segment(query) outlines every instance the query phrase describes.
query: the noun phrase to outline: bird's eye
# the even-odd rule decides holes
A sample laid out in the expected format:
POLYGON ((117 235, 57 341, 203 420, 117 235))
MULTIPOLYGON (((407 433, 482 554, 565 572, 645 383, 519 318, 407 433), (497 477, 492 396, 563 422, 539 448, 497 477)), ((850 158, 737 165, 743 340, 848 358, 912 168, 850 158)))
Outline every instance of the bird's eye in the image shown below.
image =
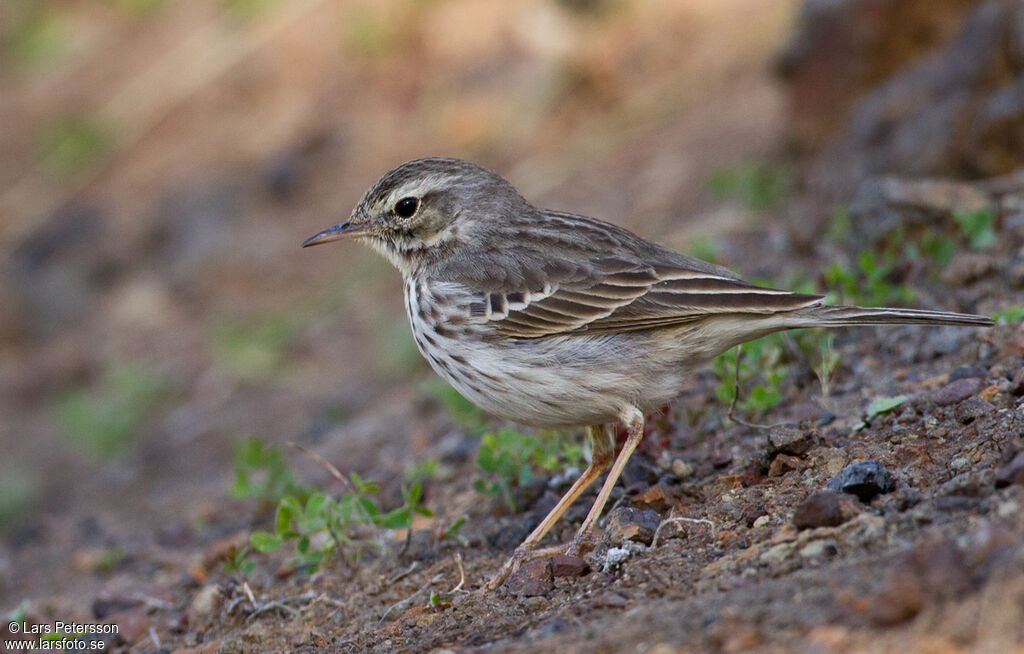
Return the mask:
POLYGON ((399 217, 408 218, 415 214, 419 205, 419 200, 414 197, 407 197, 399 200, 396 204, 394 210, 399 217))

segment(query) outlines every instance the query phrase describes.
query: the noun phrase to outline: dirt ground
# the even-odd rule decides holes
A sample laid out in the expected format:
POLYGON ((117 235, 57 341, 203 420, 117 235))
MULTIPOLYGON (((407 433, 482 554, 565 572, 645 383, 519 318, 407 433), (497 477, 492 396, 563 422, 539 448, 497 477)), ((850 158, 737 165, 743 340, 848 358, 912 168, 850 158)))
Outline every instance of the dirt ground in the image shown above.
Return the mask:
MULTIPOLYGON (((1024 652, 1024 327, 1012 314, 992 329, 900 327, 843 330, 835 336, 836 368, 823 385, 811 356, 786 350, 787 373, 768 409, 740 413, 763 428, 728 420, 715 373, 701 372, 654 426, 624 475, 585 557, 586 569, 543 559, 491 594, 480 588, 573 480, 562 470, 540 471, 516 493, 516 510, 475 488, 479 434, 506 426, 469 427, 444 405, 407 332, 398 273, 354 244, 302 252, 301 240, 343 219, 364 189, 394 163, 437 153, 477 160, 503 173, 535 204, 611 219, 663 243, 704 253, 747 276, 827 286, 832 263, 945 236, 956 248, 942 264, 907 252, 873 285, 912 288, 914 306, 991 314, 1024 305, 1024 178, 1017 163, 979 155, 950 140, 948 159, 969 167, 916 170, 862 134, 919 133, 897 101, 874 113, 849 102, 829 126, 805 89, 829 70, 801 63, 794 42, 800 3, 741 0, 664 3, 475 1, 334 3, 306 0, 292 3, 57 3, 4 32, 0 88, 0 249, 3 253, 0 343, 0 608, 19 626, 60 621, 116 624, 120 634, 96 641, 110 652, 785 652, 1024 652), (338 557, 311 574, 289 563, 293 550, 249 554, 245 571, 224 564, 258 530, 272 529, 273 505, 231 497, 236 443, 249 436, 280 446, 297 477, 332 494, 346 491, 323 466, 285 443, 297 442, 343 471, 379 482, 382 505, 399 504, 408 469, 432 461, 421 501, 434 513, 403 531, 373 533, 382 544, 354 561, 338 557), (991 243, 964 231, 960 215, 993 215, 991 243), (746 175, 766 171, 786 188, 768 198, 746 175), (787 148, 802 129, 832 146, 787 148), (889 130, 867 124, 879 112, 893 120, 889 130), (895 407, 873 411, 873 400, 899 397, 895 407), (846 235, 836 236, 837 216, 849 215, 846 235), (837 170, 853 190, 828 179, 837 170), (464 517, 456 538, 444 533, 464 517)), ((908 71, 958 34, 968 2, 899 55, 893 70, 908 71)), ((570 510, 545 544, 568 540, 597 492, 594 488, 570 510)), ((876 66, 855 85, 865 94, 887 77, 876 66)), ((925 119, 934 130, 960 125, 925 119)))

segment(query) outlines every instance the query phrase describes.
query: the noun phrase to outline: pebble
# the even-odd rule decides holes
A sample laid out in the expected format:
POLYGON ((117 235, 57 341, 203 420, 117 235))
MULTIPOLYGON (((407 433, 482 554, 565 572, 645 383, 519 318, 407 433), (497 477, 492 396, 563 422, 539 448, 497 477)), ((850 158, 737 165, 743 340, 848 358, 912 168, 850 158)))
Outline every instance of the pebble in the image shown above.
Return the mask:
POLYGON ((761 554, 759 558, 762 562, 769 563, 779 563, 783 561, 791 555, 796 547, 795 543, 787 542, 775 545, 761 554))
POLYGON ((768 477, 779 477, 790 471, 802 469, 804 466, 801 460, 791 455, 780 453, 773 459, 768 472, 768 477))
POLYGON ((221 590, 218 584, 212 583, 200 588, 193 598, 186 612, 188 617, 190 627, 194 630, 202 630, 212 623, 221 603, 221 590))
POLYGON ((954 411, 954 417, 962 424, 968 424, 981 417, 993 411, 994 407, 991 403, 980 397, 971 397, 957 405, 954 411))
POLYGON ((834 558, 838 553, 838 548, 835 539, 826 538, 813 541, 801 548, 799 552, 801 556, 806 559, 817 560, 825 560, 834 558))
POLYGON ((662 519, 661 515, 654 511, 625 507, 616 507, 609 516, 606 531, 606 539, 611 543, 621 543, 629 541, 650 545, 653 539, 654 534, 662 519))
POLYGON ((558 578, 572 578, 584 576, 590 572, 590 566, 583 557, 560 554, 557 554, 551 557, 551 566, 553 577, 558 578))
POLYGON ((552 567, 550 558, 539 558, 524 564, 507 578, 503 586, 507 591, 516 596, 528 597, 547 594, 554 588, 553 582, 552 567))
POLYGON ((1024 485, 1024 449, 1015 455, 1008 463, 1000 468, 996 474, 995 483, 996 488, 1002 488, 1013 485, 1024 485))
POLYGON ((684 480, 688 478, 693 474, 694 470, 693 466, 687 462, 681 459, 674 459, 671 464, 671 470, 680 480, 684 480))
POLYGON ((840 497, 837 492, 830 490, 823 490, 815 493, 807 497, 797 508, 793 517, 793 524, 799 529, 806 529, 819 527, 836 526, 844 522, 840 502, 840 497))
POLYGON ((806 432, 801 429, 795 429, 791 427, 773 427, 768 433, 768 444, 777 452, 799 456, 808 452, 814 444, 813 434, 806 432))
POLYGON ((602 568, 602 572, 607 572, 611 569, 618 566, 630 557, 634 551, 634 548, 626 547, 612 547, 607 550, 602 568))
POLYGON ((973 377, 960 379, 951 382, 936 392, 932 398, 935 403, 940 406, 945 406, 959 403, 981 391, 985 384, 983 379, 973 377))
POLYGON ((845 467, 841 472, 827 482, 826 487, 832 490, 857 496, 861 501, 866 503, 879 494, 888 493, 895 489, 895 479, 880 460, 866 460, 857 462, 845 467))
POLYGON ((771 518, 767 515, 762 515, 753 522, 752 527, 756 529, 757 528, 761 528, 767 526, 770 522, 771 518))

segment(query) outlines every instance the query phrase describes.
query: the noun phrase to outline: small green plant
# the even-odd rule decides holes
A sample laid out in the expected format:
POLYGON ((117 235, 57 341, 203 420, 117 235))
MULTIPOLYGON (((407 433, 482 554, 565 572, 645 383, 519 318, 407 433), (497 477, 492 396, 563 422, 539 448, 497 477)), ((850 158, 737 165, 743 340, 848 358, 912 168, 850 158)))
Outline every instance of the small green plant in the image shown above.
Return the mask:
POLYGON ((107 155, 113 150, 114 144, 113 136, 108 129, 94 121, 78 118, 62 120, 49 128, 42 137, 42 162, 47 171, 56 177, 64 178, 73 176, 107 155))
POLYGON ((42 1, 29 4, 22 12, 19 20, 6 30, 0 42, 5 54, 10 55, 19 65, 30 66, 41 65, 60 58, 66 52, 69 34, 69 27, 59 14, 51 8, 44 8, 42 1))
POLYGON ((540 432, 533 434, 526 434, 510 428, 504 428, 495 433, 487 433, 482 437, 478 452, 477 465, 483 474, 474 481, 474 488, 479 492, 489 495, 500 495, 510 510, 515 512, 514 488, 528 485, 538 471, 550 472, 568 467, 578 467, 583 457, 582 447, 568 439, 562 432, 540 432))
POLYGON ((64 392, 58 399, 55 405, 56 416, 68 438, 90 453, 102 459, 121 453, 132 445, 143 423, 168 394, 168 386, 156 375, 137 365, 119 365, 107 370, 97 389, 75 388, 64 392))
POLYGON ((234 479, 230 489, 231 495, 237 499, 254 499, 262 501, 273 506, 286 496, 292 496, 304 501, 312 491, 296 481, 291 470, 286 464, 283 451, 277 446, 265 444, 257 438, 250 437, 236 443, 234 449, 234 479))
POLYGON ((285 542, 294 541, 297 555, 292 563, 309 571, 315 570, 336 554, 343 554, 354 561, 370 547, 380 547, 375 535, 379 529, 392 530, 410 528, 414 515, 433 516, 432 512, 421 503, 422 487, 418 482, 403 489, 403 506, 383 513, 372 496, 380 490, 375 482, 364 480, 353 472, 349 477, 350 491, 336 498, 321 491, 313 491, 303 503, 297 496, 287 495, 280 500, 276 513, 273 532, 257 531, 251 535, 251 544, 257 551, 270 552, 280 548, 285 542))
POLYGON ((976 250, 984 249, 995 245, 998 239, 995 229, 995 214, 989 209, 978 209, 980 210, 954 212, 954 219, 963 232, 971 247, 976 250))
POLYGON ((905 403, 907 397, 901 395, 892 397, 877 397, 872 400, 868 406, 866 412, 866 419, 889 412, 905 403))
POLYGON ((690 240, 686 251, 689 255, 699 259, 712 262, 717 262, 719 255, 719 244, 713 236, 697 236, 690 240))
POLYGON ((734 348, 716 357, 712 364, 712 370, 719 380, 715 393, 721 402, 728 404, 732 402, 736 394, 736 385, 745 386, 744 380, 757 379, 757 383, 744 392, 737 404, 738 408, 745 412, 761 412, 777 405, 782 400, 781 387, 788 375, 788 367, 783 363, 784 355, 784 345, 781 334, 772 334, 742 345, 742 356, 739 360, 739 380, 736 379, 738 349, 734 348))
POLYGON ((298 336, 298 330, 292 320, 281 314, 273 314, 253 323, 232 320, 224 321, 216 327, 213 341, 215 357, 224 368, 239 380, 248 382, 263 381, 271 378, 279 371, 286 360, 298 336))
POLYGON ((751 211, 765 211, 775 209, 782 205, 790 195, 793 187, 793 175, 786 167, 764 164, 749 164, 713 171, 707 180, 706 187, 716 200, 738 200, 751 211))
POLYGON ((255 567, 255 563, 249 558, 252 552, 252 548, 248 546, 239 546, 231 545, 224 554, 221 559, 223 571, 227 574, 244 576, 252 572, 255 567))
POLYGON ((953 238, 948 235, 939 233, 934 230, 929 229, 924 231, 916 245, 908 250, 908 256, 913 260, 917 251, 941 269, 950 263, 956 248, 956 244, 953 238))
POLYGON ((910 287, 891 281, 895 268, 895 256, 887 253, 877 253, 870 250, 864 250, 857 255, 855 267, 849 267, 837 262, 825 269, 824 281, 843 302, 868 306, 878 306, 890 304, 911 304, 916 296, 910 287))
POLYGON ((993 313, 991 318, 998 324, 1014 324, 1024 322, 1024 307, 1020 306, 1012 306, 993 313))

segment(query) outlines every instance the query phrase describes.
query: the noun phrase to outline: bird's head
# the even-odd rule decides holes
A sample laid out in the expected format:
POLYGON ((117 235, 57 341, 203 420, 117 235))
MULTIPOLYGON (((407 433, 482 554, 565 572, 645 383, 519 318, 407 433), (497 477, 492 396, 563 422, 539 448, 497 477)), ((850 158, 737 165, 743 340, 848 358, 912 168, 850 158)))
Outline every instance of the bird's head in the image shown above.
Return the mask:
POLYGON ((515 215, 528 205, 508 182, 491 170, 457 159, 427 158, 407 162, 389 171, 367 191, 346 220, 315 235, 304 242, 303 247, 345 239, 359 240, 379 251, 404 273, 408 273, 424 260, 442 257, 458 248, 474 235, 486 236, 489 226, 497 226, 502 216, 515 215))

